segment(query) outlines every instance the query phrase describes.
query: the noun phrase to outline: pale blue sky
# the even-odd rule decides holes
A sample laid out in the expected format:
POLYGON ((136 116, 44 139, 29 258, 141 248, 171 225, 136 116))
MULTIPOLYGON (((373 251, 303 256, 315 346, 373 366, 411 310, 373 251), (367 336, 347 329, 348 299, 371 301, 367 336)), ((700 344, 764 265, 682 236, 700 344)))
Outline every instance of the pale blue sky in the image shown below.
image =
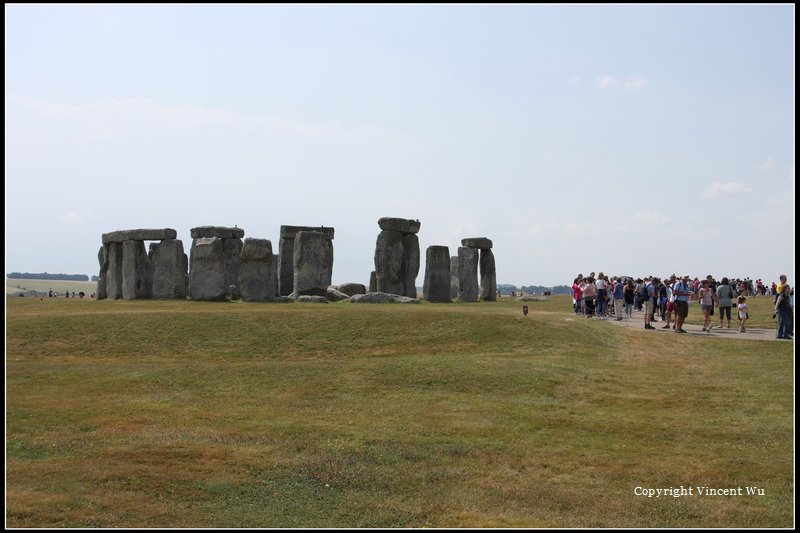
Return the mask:
POLYGON ((368 282, 380 216, 420 219, 421 279, 428 245, 448 245, 453 256, 462 237, 485 236, 494 240, 499 283, 567 285, 578 272, 749 276, 769 280, 794 272, 795 57, 794 6, 521 6, 138 5, 118 6, 5 5, 6 270, 96 274, 100 234, 118 229, 173 227, 188 250, 191 226, 238 225, 251 237, 271 239, 276 253, 280 224, 335 226, 333 282, 368 282))

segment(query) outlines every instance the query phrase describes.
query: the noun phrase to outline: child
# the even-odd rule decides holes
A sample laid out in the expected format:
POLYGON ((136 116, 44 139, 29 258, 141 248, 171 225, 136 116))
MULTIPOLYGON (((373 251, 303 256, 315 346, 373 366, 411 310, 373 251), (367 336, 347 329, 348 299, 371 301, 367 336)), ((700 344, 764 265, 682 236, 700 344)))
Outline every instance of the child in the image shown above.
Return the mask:
POLYGON ((748 307, 746 303, 746 297, 743 295, 738 297, 738 304, 737 306, 739 318, 739 332, 744 334, 745 330, 745 321, 749 318, 748 311, 748 307))

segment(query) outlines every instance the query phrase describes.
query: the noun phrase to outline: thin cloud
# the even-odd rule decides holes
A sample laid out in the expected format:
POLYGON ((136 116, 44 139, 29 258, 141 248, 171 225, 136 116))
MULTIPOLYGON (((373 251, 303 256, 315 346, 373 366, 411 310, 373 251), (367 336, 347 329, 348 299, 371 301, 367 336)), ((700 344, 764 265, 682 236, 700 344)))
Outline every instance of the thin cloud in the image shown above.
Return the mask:
POLYGON ((774 157, 770 156, 762 163, 758 167, 758 171, 763 173, 764 172, 768 172, 774 169, 775 165, 774 157))
POLYGON ((631 92, 640 91, 645 89, 648 85, 648 80, 642 77, 635 75, 629 75, 624 83, 624 90, 631 92))
POLYGON ((619 85, 619 81, 615 77, 607 75, 600 78, 596 81, 595 86, 601 89, 611 89, 616 87, 619 85))
POLYGON ((709 186, 704 194, 705 197, 715 197, 723 195, 732 195, 745 194, 751 192, 751 188, 747 187, 743 183, 733 182, 725 182, 715 181, 709 186))

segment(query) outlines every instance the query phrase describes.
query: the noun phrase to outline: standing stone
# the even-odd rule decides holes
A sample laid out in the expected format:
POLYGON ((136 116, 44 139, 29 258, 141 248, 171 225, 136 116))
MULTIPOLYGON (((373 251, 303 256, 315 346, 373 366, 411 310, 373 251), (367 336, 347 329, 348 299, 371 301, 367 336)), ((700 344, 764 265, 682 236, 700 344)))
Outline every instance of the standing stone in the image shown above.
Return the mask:
POLYGON ((481 249, 479 262, 480 270, 480 290, 479 299, 482 301, 497 301, 497 296, 496 273, 495 264, 495 260, 491 249, 481 249))
POLYGON ((104 245, 100 247, 98 254, 98 260, 100 264, 100 272, 98 278, 97 284, 96 299, 99 300, 106 299, 107 295, 106 282, 108 266, 108 256, 105 244, 104 245))
POLYGON ((214 237, 195 239, 193 245, 194 249, 190 277, 190 291, 192 300, 204 300, 208 301, 223 300, 229 288, 225 281, 225 258, 223 250, 222 239, 214 237))
POLYGON ((244 241, 240 256, 241 262, 239 291, 243 301, 274 301, 274 265, 271 240, 249 238, 244 241))
POLYGON ((378 292, 377 289, 377 276, 376 271, 371 271, 370 276, 369 287, 369 291, 367 292, 378 292))
POLYGON ((188 291, 188 284, 186 255, 184 251, 182 241, 175 239, 168 239, 160 242, 151 244, 150 248, 152 255, 153 281, 153 299, 185 299, 188 291))
POLYGON ((418 236, 413 233, 408 234, 404 234, 403 239, 404 254, 402 275, 403 279, 403 288, 404 292, 399 294, 412 298, 417 298, 416 281, 420 266, 420 253, 418 236))
POLYGON ((116 300, 123 298, 123 292, 122 288, 123 276, 122 267, 123 261, 123 244, 120 242, 110 242, 105 245, 107 252, 108 267, 107 268, 107 279, 106 284, 107 298, 116 300))
POLYGON ((459 291, 458 299, 465 302, 476 302, 479 294, 477 270, 479 259, 479 252, 477 248, 458 247, 458 258, 459 262, 458 267, 459 291))
POLYGON ((279 283, 280 279, 280 254, 273 254, 272 259, 273 263, 272 270, 272 292, 276 297, 280 295, 279 291, 280 285, 279 283))
POLYGON ((293 292, 295 299, 299 296, 306 295, 325 296, 332 277, 333 255, 333 246, 331 240, 326 234, 313 231, 299 231, 295 236, 293 265, 294 267, 293 292))
POLYGON ((138 299, 147 299, 152 298, 153 290, 153 270, 143 241, 139 240, 127 240, 122 243, 123 254, 122 255, 122 297, 127 300, 138 299))
POLYGON ((451 299, 455 299, 458 298, 459 283, 458 282, 458 257, 453 255, 450 259, 450 269, 451 291, 451 299))
POLYGON ((449 302, 451 286, 450 279, 450 261, 449 250, 447 246, 429 246, 426 251, 426 265, 423 290, 424 298, 431 302, 449 302))
POLYGON ((403 270, 403 261, 405 256, 402 233, 392 230, 382 230, 377 237, 374 259, 376 276, 376 292, 382 292, 390 294, 404 295, 404 286, 405 278, 403 270))
POLYGON ((279 282, 279 294, 285 296, 290 295, 294 289, 294 246, 296 234, 302 231, 312 231, 326 235, 330 241, 334 239, 334 228, 321 226, 320 227, 294 226, 282 225, 280 229, 280 234, 279 247, 280 267, 278 272, 279 282))
POLYGON ((222 238, 223 253, 225 257, 225 271, 226 285, 239 287, 240 267, 240 257, 243 245, 241 239, 237 238, 222 238))

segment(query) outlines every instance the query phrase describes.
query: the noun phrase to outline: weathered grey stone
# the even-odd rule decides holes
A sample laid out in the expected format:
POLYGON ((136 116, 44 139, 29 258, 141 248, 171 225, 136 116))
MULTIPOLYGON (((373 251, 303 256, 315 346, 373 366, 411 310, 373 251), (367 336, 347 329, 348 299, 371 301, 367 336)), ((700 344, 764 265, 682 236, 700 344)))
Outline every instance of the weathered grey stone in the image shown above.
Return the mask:
POLYGON ((274 300, 274 302, 279 303, 292 303, 296 300, 290 296, 276 296, 274 300))
POLYGON ((123 275, 122 271, 123 259, 123 244, 120 242, 110 242, 105 245, 107 253, 108 266, 106 271, 107 275, 106 285, 107 299, 121 299, 123 296, 123 275))
POLYGON ((333 247, 331 239, 325 234, 314 231, 301 231, 296 234, 294 246, 294 255, 293 260, 294 272, 293 291, 296 296, 307 295, 314 295, 325 296, 331 282, 333 262, 333 247))
POLYGON ((497 296, 496 275, 495 260, 491 249, 483 248, 480 252, 479 264, 480 268, 480 288, 479 299, 482 301, 497 301, 497 296))
POLYGON ((450 261, 449 250, 447 246, 429 246, 426 251, 426 265, 423 288, 423 296, 425 300, 433 302, 450 302, 450 261))
POLYGON ((312 295, 301 295, 297 297, 296 301, 300 303, 328 303, 328 299, 324 296, 312 295))
POLYGON ((330 301, 336 302, 348 299, 350 298, 350 295, 344 293, 332 287, 328 287, 325 297, 330 301))
POLYGON ((376 248, 374 258, 377 292, 392 294, 404 294, 404 279, 403 263, 405 255, 402 233, 391 230, 384 230, 379 233, 376 242, 376 248))
POLYGON ((229 285, 229 286, 228 290, 226 294, 226 298, 228 298, 231 300, 239 300, 241 295, 238 286, 234 285, 229 285))
POLYGON ((458 291, 459 287, 458 280, 458 257, 453 255, 450 259, 450 263, 451 295, 451 299, 455 299, 458 298, 458 291))
POLYGON ((272 259, 273 259, 272 276, 272 291, 275 296, 279 296, 280 292, 279 293, 280 286, 279 282, 280 278, 280 254, 273 254, 272 259))
POLYGON ((280 266, 278 272, 278 290, 280 295, 290 295, 294 290, 294 246, 296 235, 301 231, 312 231, 326 235, 332 241, 334 234, 334 228, 326 227, 286 226, 284 224, 281 228, 281 237, 279 243, 280 266))
POLYGON ((303 226, 294 226, 282 225, 280 228, 280 239, 288 238, 293 240, 300 231, 312 231, 325 234, 330 240, 334 240, 334 228, 321 226, 317 227, 303 226))
POLYGON ((458 247, 458 253, 459 263, 458 267, 459 289, 459 300, 466 302, 476 302, 479 294, 477 271, 479 259, 479 252, 477 248, 458 247))
POLYGON ((419 220, 396 218, 388 217, 384 217, 379 219, 378 223, 380 228, 383 230, 397 231, 403 233, 411 233, 415 234, 419 232, 421 224, 419 220))
POLYGON ((178 236, 176 230, 168 228, 163 229, 137 229, 116 231, 102 234, 102 243, 107 244, 112 242, 121 243, 128 240, 135 241, 146 241, 155 240, 174 239, 178 236))
POLYGON ((377 278, 376 271, 371 271, 370 276, 369 287, 369 291, 367 292, 377 292, 377 278))
POLYGON ((400 295, 383 293, 384 292, 369 292, 365 294, 358 294, 350 297, 348 301, 352 303, 420 303, 420 301, 416 299, 400 295))
POLYGON ((271 301, 275 298, 274 287, 274 280, 275 276, 273 271, 274 265, 271 241, 264 239, 247 238, 244 241, 240 257, 241 261, 240 268, 240 281, 239 290, 243 301, 271 301))
POLYGON ((483 237, 475 237, 473 238, 466 238, 461 240, 462 246, 471 248, 486 249, 491 249, 493 245, 492 241, 490 239, 483 237))
POLYGON ((186 261, 182 241, 174 239, 169 239, 151 245, 153 276, 153 298, 160 299, 185 299, 188 291, 187 280, 186 261))
POLYGON ((225 258, 223 250, 222 238, 198 238, 194 240, 194 248, 190 278, 190 292, 192 300, 218 301, 224 299, 230 287, 225 281, 225 258))
POLYGON ((191 228, 190 233, 192 239, 205 238, 215 238, 226 239, 228 238, 239 239, 243 238, 245 233, 243 229, 237 227, 231 228, 227 227, 209 226, 200 226, 202 227, 191 228))
POLYGON ((391 294, 396 294, 416 298, 416 280, 419 270, 419 241, 417 235, 390 230, 383 230, 378 234, 374 259, 376 276, 376 286, 377 292, 385 292, 391 294))
POLYGON ((404 234, 403 239, 404 252, 403 267, 403 291, 401 295, 413 298, 417 297, 416 280, 420 267, 420 257, 419 240, 417 234, 404 234))
POLYGON ((107 295, 106 282, 108 266, 108 257, 106 246, 104 245, 100 247, 98 254, 98 260, 100 264, 100 270, 97 283, 96 299, 99 300, 106 299, 107 295))
POLYGON ((241 240, 237 238, 224 238, 222 241, 223 252, 225 257, 225 269, 226 285, 232 285, 239 286, 240 266, 241 263, 240 256, 243 244, 241 240))
POLYGON ((123 254, 122 263, 122 286, 123 298, 127 300, 152 298, 153 288, 153 270, 144 245, 144 242, 140 240, 127 240, 122 243, 123 254))
POLYGON ((339 286, 338 290, 348 296, 352 296, 356 294, 364 294, 367 292, 366 288, 363 284, 355 283, 346 283, 339 286))

